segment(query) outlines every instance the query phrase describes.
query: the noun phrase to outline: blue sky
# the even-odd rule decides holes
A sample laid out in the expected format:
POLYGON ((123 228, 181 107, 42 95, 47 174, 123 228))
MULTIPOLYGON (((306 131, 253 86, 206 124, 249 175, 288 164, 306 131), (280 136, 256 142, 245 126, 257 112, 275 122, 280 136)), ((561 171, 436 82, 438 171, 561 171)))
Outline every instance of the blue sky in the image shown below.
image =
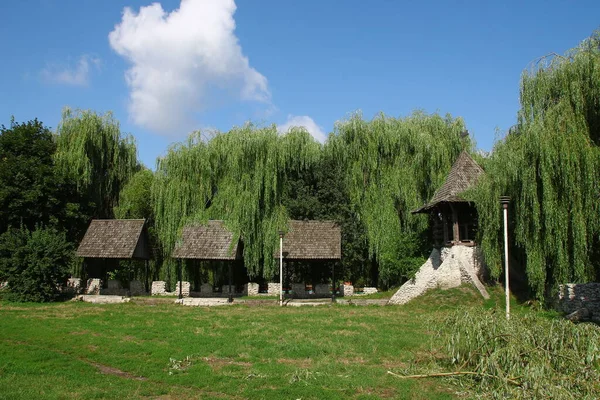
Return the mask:
POLYGON ((505 132, 516 120, 520 75, 531 61, 550 52, 563 53, 600 27, 600 1, 454 1, 442 2, 275 0, 236 1, 230 0, 163 0, 151 7, 152 1, 126 0, 24 0, 0 2, 0 48, 3 56, 0 65, 0 123, 8 124, 13 114, 17 122, 37 118, 55 130, 64 106, 112 112, 121 122, 122 130, 136 136, 141 160, 150 168, 171 143, 184 139, 194 129, 216 129, 224 131, 250 120, 260 124, 277 124, 282 130, 293 124, 304 124, 319 141, 333 129, 334 123, 359 109, 367 119, 381 112, 391 116, 404 116, 416 109, 463 117, 481 149, 491 150, 498 129, 505 132))

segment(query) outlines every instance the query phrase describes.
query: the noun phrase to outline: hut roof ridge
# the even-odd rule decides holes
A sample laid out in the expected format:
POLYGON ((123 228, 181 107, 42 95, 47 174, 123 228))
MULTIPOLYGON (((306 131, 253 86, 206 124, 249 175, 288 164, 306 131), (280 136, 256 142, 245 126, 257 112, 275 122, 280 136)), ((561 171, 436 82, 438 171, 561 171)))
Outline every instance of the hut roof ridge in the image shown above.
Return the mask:
POLYGON ((429 203, 419 209, 414 211, 414 213, 423 212, 428 210, 438 204, 444 202, 466 202, 460 195, 476 183, 480 176, 484 174, 484 170, 477 163, 468 153, 466 150, 462 150, 458 157, 452 166, 450 171, 445 181, 442 185, 435 193, 433 197, 429 203))

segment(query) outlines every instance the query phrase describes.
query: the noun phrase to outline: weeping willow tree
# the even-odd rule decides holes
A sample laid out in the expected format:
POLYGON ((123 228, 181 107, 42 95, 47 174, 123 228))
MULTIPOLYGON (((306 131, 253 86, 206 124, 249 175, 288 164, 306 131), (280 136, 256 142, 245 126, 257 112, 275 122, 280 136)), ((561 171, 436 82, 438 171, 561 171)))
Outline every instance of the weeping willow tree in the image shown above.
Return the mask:
POLYGON ((76 111, 66 108, 63 112, 62 118, 57 130, 57 149, 55 155, 55 163, 58 171, 69 181, 75 183, 82 196, 93 203, 93 217, 110 218, 113 214, 113 207, 117 205, 120 190, 127 181, 139 168, 136 145, 131 135, 122 136, 119 125, 110 112, 100 116, 92 111, 76 111))
POLYGON ((426 235, 429 221, 421 216, 412 215, 410 211, 420 207, 430 199, 437 188, 442 184, 454 161, 464 146, 470 150, 471 144, 468 140, 461 142, 461 134, 465 128, 462 119, 417 112, 401 120, 380 115, 371 121, 366 121, 358 114, 336 126, 336 135, 331 136, 326 148, 326 155, 343 164, 346 184, 352 206, 366 228, 370 256, 379 263, 380 282, 396 280, 401 276, 409 276, 421 263, 426 251, 431 250, 426 235))
MULTIPOLYGON (((295 129, 284 135, 279 135, 275 126, 259 128, 249 124, 225 133, 216 134, 210 141, 203 141, 200 133, 193 134, 186 143, 177 144, 170 148, 166 156, 158 160, 153 189, 153 201, 157 233, 162 244, 162 252, 168 257, 174 247, 183 226, 194 221, 201 222, 211 219, 222 219, 237 238, 242 237, 244 241, 244 262, 250 277, 262 276, 271 278, 277 272, 273 256, 277 244, 278 230, 285 229, 288 215, 281 203, 286 178, 291 172, 313 168, 320 155, 320 146, 304 129, 295 129)), ((165 271, 172 276, 172 265, 165 271)))
POLYGON ((499 195, 510 195, 511 232, 514 240, 513 254, 522 256, 528 283, 536 298, 543 299, 546 290, 554 284, 570 282, 586 282, 598 276, 599 261, 594 252, 598 248, 599 220, 599 188, 600 170, 598 146, 600 138, 600 36, 596 34, 563 56, 542 59, 522 75, 520 91, 521 108, 518 114, 518 123, 502 142, 497 143, 486 168, 487 174, 474 193, 480 217, 482 249, 493 276, 498 277, 502 271, 501 212, 498 202, 499 195))

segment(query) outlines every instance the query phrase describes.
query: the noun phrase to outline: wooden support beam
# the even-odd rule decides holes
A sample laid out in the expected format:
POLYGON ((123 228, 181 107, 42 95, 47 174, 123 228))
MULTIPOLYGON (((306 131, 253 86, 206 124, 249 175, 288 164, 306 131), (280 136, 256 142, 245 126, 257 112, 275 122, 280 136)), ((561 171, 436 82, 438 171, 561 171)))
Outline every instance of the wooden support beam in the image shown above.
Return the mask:
POLYGON ((459 243, 460 241, 460 236, 458 218, 458 214, 456 208, 450 202, 450 206, 452 211, 453 235, 453 243, 459 243))

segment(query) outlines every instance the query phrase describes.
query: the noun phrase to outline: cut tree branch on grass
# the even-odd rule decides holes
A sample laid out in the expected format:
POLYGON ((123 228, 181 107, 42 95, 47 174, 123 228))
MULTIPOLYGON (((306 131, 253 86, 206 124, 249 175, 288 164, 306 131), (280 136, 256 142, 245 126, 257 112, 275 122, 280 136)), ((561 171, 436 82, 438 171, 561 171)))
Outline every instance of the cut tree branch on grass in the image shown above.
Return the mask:
POLYGON ((497 379, 506 381, 506 382, 516 386, 521 386, 521 383, 511 378, 506 378, 484 373, 482 373, 471 371, 465 371, 447 372, 427 374, 411 375, 401 375, 394 373, 391 371, 387 371, 387 373, 398 378, 405 379, 415 379, 435 377, 443 377, 454 376, 469 375, 497 379))

